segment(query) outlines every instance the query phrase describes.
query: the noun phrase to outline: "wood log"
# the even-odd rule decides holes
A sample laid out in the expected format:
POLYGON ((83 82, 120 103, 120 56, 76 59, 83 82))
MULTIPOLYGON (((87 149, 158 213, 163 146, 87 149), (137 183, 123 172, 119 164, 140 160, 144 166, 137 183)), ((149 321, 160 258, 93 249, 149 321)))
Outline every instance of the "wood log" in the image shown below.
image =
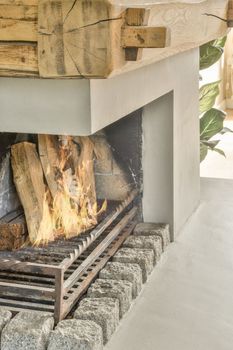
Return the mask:
POLYGON ((94 169, 95 147, 90 137, 74 137, 72 141, 73 146, 72 149, 72 154, 74 154, 74 163, 75 173, 77 177, 81 180, 84 191, 89 199, 92 206, 97 202, 96 193, 95 178, 94 169), (80 154, 77 157, 77 145, 79 145, 80 154))
POLYGON ((26 241, 28 237, 28 233, 27 228, 26 221, 21 209, 14 211, 1 218, 0 223, 0 250, 15 250, 20 248, 26 241))
POLYGON ((43 170, 48 186, 53 197, 54 199, 58 191, 58 181, 60 161, 59 158, 59 144, 58 139, 56 136, 50 135, 38 135, 38 141, 39 155, 43 170))
POLYGON ((47 183, 53 197, 53 212, 56 217, 55 221, 58 222, 59 231, 64 233, 68 237, 76 235, 86 229, 91 227, 97 223, 97 217, 96 196, 94 170, 94 149, 93 144, 88 137, 81 137, 74 139, 68 136, 61 136, 59 137, 51 135, 39 135, 38 140, 40 157, 47 183))
POLYGON ((23 207, 26 219, 30 241, 33 243, 37 242, 38 238, 40 239, 43 234, 43 228, 51 225, 49 214, 49 209, 48 202, 46 197, 47 189, 44 183, 43 170, 36 149, 36 145, 28 142, 23 142, 13 145, 11 148, 11 161, 13 172, 14 182, 23 207))
POLYGON ((96 203, 95 179, 94 172, 94 145, 89 137, 76 137, 60 136, 60 144, 57 136, 51 135, 38 135, 38 142, 40 158, 47 183, 53 197, 55 198, 59 189, 61 176, 64 175, 62 181, 66 180, 66 186, 70 187, 76 182, 81 185, 84 193, 90 199, 90 203, 92 204, 96 203), (61 149, 65 154, 66 160, 62 159, 61 149))

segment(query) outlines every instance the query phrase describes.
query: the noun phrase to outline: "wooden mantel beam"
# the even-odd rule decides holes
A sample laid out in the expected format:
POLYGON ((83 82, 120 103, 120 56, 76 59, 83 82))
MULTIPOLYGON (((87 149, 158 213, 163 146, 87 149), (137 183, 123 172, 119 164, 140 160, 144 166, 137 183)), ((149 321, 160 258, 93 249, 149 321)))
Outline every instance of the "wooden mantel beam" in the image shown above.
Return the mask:
POLYGON ((232 0, 205 0, 194 3, 189 0, 171 1, 162 2, 155 0, 93 0, 2 0, 0 4, 0 76, 35 76, 47 78, 105 78, 121 73, 158 61, 175 54, 197 47, 206 42, 225 35, 230 24, 232 13, 232 0), (226 21, 222 21, 215 16, 226 19, 226 21))

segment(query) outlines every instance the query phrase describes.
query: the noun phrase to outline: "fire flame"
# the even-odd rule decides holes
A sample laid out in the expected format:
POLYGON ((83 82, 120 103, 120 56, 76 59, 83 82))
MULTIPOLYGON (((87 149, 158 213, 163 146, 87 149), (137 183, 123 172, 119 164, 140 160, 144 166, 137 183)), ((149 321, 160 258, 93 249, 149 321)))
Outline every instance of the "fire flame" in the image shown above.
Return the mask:
POLYGON ((79 165, 75 168, 73 174, 71 168, 67 167, 71 157, 71 152, 73 140, 70 138, 66 138, 66 142, 59 144, 59 159, 58 166, 56 170, 57 176, 57 190, 53 199, 48 189, 44 197, 44 201, 42 219, 38 231, 36 241, 32 243, 35 245, 46 244, 50 241, 60 237, 64 237, 67 239, 76 236, 85 231, 94 227, 97 223, 97 217, 107 209, 107 201, 105 200, 99 212, 95 195, 91 195, 92 192, 91 185, 87 180, 88 173, 93 166, 93 159, 83 159, 79 165))

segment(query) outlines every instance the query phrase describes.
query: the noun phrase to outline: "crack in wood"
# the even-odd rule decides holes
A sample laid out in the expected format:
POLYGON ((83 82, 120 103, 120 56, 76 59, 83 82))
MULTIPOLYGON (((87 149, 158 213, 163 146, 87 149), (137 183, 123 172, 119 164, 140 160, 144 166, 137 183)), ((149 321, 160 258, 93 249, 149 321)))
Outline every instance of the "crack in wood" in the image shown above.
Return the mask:
POLYGON ((207 13, 205 13, 202 15, 215 18, 227 23, 228 20, 219 16, 213 14, 207 13))
POLYGON ((72 61, 73 62, 76 69, 81 78, 86 78, 81 72, 77 64, 73 58, 71 54, 66 45, 64 45, 64 47, 67 51, 72 61))
POLYGON ((101 23, 113 21, 120 20, 122 20, 122 17, 118 17, 114 18, 110 18, 97 21, 93 23, 82 26, 77 28, 71 29, 65 32, 66 33, 71 33, 79 30, 85 28, 100 24, 101 23))
POLYGON ((65 23, 65 22, 69 16, 71 12, 75 6, 78 0, 74 0, 74 1, 70 9, 66 15, 65 19, 64 17, 63 26, 65 23))
POLYGON ((72 43, 70 43, 70 45, 76 48, 83 50, 88 54, 96 58, 97 59, 98 59, 103 62, 105 62, 105 60, 98 56, 94 54, 90 51, 83 47, 78 46, 72 43))

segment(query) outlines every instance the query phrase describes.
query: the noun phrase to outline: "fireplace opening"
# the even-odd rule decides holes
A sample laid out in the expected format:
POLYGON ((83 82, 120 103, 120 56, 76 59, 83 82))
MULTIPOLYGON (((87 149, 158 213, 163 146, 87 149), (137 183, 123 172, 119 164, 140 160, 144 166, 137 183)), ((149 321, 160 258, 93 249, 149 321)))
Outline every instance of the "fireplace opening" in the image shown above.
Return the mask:
POLYGON ((142 172, 141 160, 142 156, 142 111, 139 110, 89 137, 76 136, 38 135, 4 133, 1 138, 0 193, 1 209, 0 218, 0 305, 15 312, 27 309, 52 312, 57 322, 65 317, 85 292, 100 270, 117 250, 132 231, 142 215, 141 206, 142 172))

